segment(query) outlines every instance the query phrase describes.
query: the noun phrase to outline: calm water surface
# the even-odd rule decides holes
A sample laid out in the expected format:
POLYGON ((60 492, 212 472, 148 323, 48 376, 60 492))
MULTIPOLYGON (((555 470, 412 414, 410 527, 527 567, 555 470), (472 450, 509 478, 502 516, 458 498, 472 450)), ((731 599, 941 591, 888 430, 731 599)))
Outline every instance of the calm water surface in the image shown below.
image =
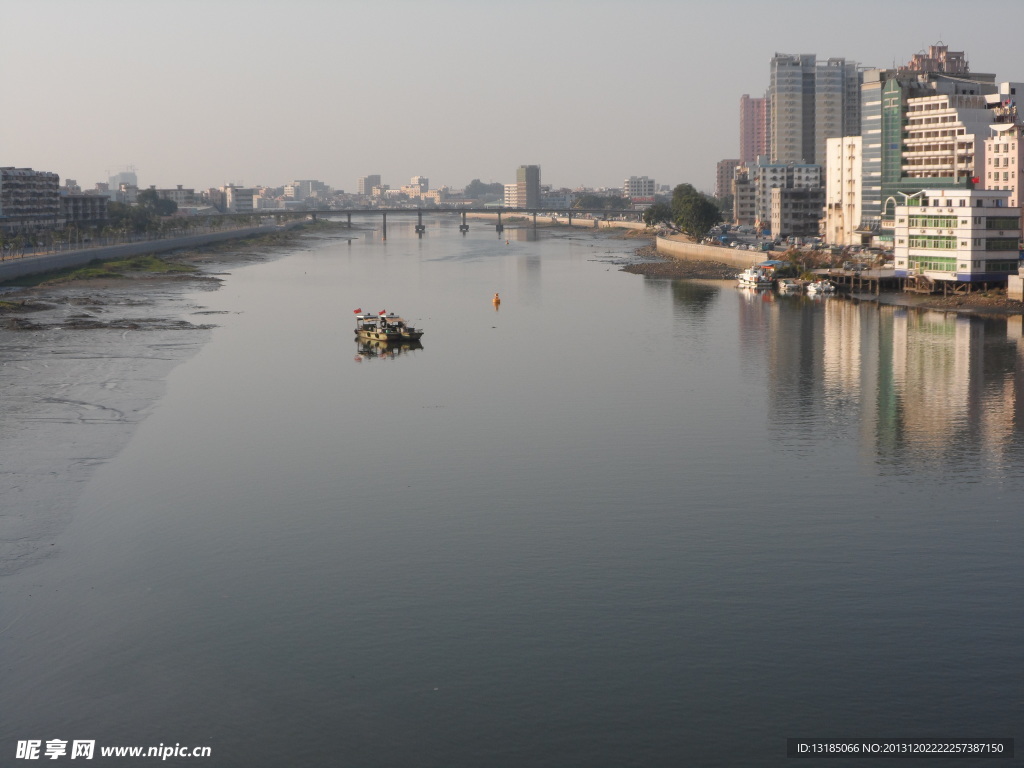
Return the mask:
POLYGON ((742 293, 731 284, 660 281, 622 273, 614 262, 634 245, 583 231, 511 231, 508 244, 483 222, 462 238, 454 221, 431 224, 420 241, 407 223, 391 223, 388 238, 320 239, 275 261, 236 268, 219 291, 195 300, 221 316, 208 344, 170 373, 165 394, 117 457, 96 470, 57 541, 61 554, 3 580, 0 731, 6 766, 19 739, 95 739, 98 745, 210 745, 212 758, 166 763, 221 766, 782 766, 786 737, 979 739, 1024 737, 1024 566, 1020 557, 1024 484, 1024 341, 1020 323, 852 303, 742 293), (398 311, 427 330, 421 348, 378 357, 361 353, 350 332, 354 309, 398 311))

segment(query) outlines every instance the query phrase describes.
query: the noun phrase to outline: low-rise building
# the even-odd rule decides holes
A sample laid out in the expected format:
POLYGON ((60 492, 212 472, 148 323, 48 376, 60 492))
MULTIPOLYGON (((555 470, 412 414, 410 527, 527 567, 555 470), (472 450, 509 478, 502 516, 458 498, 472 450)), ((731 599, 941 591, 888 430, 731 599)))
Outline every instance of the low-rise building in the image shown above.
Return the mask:
POLYGON ((61 206, 58 174, 44 171, 36 171, 30 168, 2 167, 0 171, 0 227, 6 231, 27 231, 57 226, 61 215, 61 206))
POLYGON ((224 188, 226 211, 233 213, 247 213, 254 210, 254 199, 257 195, 256 190, 252 188, 237 187, 231 184, 224 188))
POLYGON ((62 225, 89 226, 101 226, 108 216, 107 205, 109 200, 108 196, 92 193, 68 193, 60 195, 61 217, 62 225))
POLYGON ((825 190, 819 186, 794 188, 775 187, 771 189, 771 209, 770 222, 771 232, 774 237, 815 237, 819 235, 821 216, 825 198, 825 190))
POLYGON ((519 193, 520 185, 516 184, 504 184, 504 206, 511 208, 520 208, 519 193))
POLYGON ((934 281, 947 281, 963 283, 1006 282, 1008 275, 1018 274, 1020 262, 1021 214, 1019 207, 1009 207, 1010 192, 1005 190, 927 189, 908 197, 895 208, 894 247, 896 276, 925 278, 934 281))
POLYGON ((754 226, 756 219, 756 188, 752 181, 750 170, 747 166, 740 166, 735 169, 731 190, 733 195, 733 222, 738 226, 754 226))
POLYGON ((654 203, 656 186, 654 180, 646 176, 632 176, 624 180, 623 187, 623 196, 631 201, 634 206, 646 207, 654 203))

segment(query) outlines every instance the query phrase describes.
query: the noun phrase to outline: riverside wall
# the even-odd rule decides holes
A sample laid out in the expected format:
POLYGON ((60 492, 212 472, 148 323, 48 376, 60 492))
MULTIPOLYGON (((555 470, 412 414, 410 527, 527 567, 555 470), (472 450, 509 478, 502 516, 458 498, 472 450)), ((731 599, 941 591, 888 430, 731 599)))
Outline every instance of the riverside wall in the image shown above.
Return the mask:
MULTIPOLYGON (((666 237, 655 236, 655 247, 659 254, 670 258, 699 261, 716 261, 743 269, 772 256, 760 252, 740 251, 723 247, 698 244, 666 237)), ((646 230, 648 226, 642 222, 617 221, 574 217, 571 222, 571 226, 588 228, 646 230)), ((517 214, 503 211, 503 224, 511 219, 513 224, 521 224, 525 218, 527 224, 532 224, 533 218, 532 214, 517 214)), ((537 224, 555 223, 565 225, 570 223, 568 218, 545 214, 537 216, 537 224)), ((481 213, 467 214, 467 218, 475 218, 497 221, 497 214, 481 213)))
POLYGON ((104 261, 192 248, 197 248, 234 239, 242 239, 293 228, 303 223, 299 221, 288 223, 282 226, 257 226, 171 238, 68 251, 60 253, 31 256, 0 262, 0 283, 25 276, 84 266, 95 260, 104 261))
POLYGON ((655 243, 658 253, 673 258, 687 260, 720 262, 743 269, 766 259, 772 258, 769 254, 747 251, 738 251, 724 247, 699 244, 658 236, 655 243))

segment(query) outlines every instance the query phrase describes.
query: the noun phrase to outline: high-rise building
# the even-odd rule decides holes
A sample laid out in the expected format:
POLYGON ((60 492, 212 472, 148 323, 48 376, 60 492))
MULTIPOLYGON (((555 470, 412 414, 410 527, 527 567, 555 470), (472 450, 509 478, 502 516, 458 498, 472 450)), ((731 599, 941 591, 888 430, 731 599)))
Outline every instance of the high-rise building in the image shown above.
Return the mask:
POLYGON ((862 150, 863 136, 845 136, 827 139, 826 193, 823 232, 826 242, 836 245, 859 245, 862 241, 856 231, 861 224, 862 182, 862 150))
POLYGON ((809 162, 814 153, 814 87, 815 55, 793 55, 776 53, 770 64, 769 104, 770 116, 770 158, 772 162, 783 163, 793 162, 798 163, 809 162))
POLYGON ((860 128, 859 72, 856 62, 849 62, 842 58, 832 58, 818 63, 815 54, 776 54, 771 61, 768 99, 770 156, 773 162, 824 164, 826 139, 846 135, 858 135, 860 128))
POLYGON ((813 163, 825 166, 827 139, 845 136, 855 136, 860 134, 860 79, 857 63, 840 58, 831 58, 824 62, 818 62, 815 71, 815 134, 813 163))
POLYGON ((539 165, 524 165, 517 168, 516 183, 518 187, 517 202, 517 208, 539 208, 541 197, 541 170, 539 165))
POLYGON ((745 164, 755 162, 758 156, 770 154, 769 140, 769 127, 768 98, 755 98, 744 94, 740 100, 740 163, 745 164))
POLYGON ((963 52, 949 52, 945 46, 932 46, 926 54, 916 54, 907 65, 888 70, 874 70, 864 73, 862 92, 863 176, 861 233, 891 245, 891 226, 895 205, 926 188, 934 190, 944 188, 968 189, 979 185, 973 179, 985 176, 984 140, 989 134, 988 126, 995 121, 992 110, 999 91, 994 74, 970 73, 963 52))
POLYGON ((381 177, 378 173, 377 175, 370 175, 359 178, 357 184, 357 194, 365 196, 371 195, 374 187, 381 187, 381 177))

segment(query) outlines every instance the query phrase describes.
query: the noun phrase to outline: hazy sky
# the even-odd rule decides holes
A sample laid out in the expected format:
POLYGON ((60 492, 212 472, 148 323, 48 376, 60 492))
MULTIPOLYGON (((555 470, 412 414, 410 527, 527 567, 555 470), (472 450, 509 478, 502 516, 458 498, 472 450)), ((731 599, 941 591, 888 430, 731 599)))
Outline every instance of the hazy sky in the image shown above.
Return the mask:
POLYGON ((661 0, 498 2, 485 0, 0 0, 0 165, 51 171, 87 187, 133 165, 141 186, 206 188, 230 183, 278 186, 295 179, 317 179, 351 192, 360 176, 376 173, 394 187, 425 175, 433 186, 461 187, 472 180, 512 182, 519 164, 541 164, 543 182, 559 186, 620 186, 625 176, 645 174, 666 185, 687 182, 710 192, 718 159, 738 156, 738 101, 743 92, 760 97, 767 87, 769 62, 775 51, 845 58, 870 66, 890 66, 939 41, 967 54, 973 72, 994 72, 999 80, 1024 81, 1024 0, 927 0, 661 0))

